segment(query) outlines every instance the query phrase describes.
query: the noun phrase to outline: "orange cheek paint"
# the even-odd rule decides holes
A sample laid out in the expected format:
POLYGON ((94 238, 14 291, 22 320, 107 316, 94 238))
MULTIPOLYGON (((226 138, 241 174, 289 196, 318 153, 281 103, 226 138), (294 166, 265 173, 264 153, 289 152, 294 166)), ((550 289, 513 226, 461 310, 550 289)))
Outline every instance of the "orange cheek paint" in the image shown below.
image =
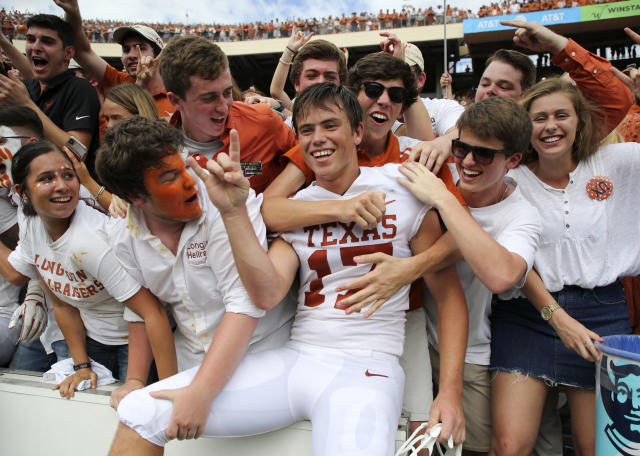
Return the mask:
POLYGON ((180 156, 176 154, 166 157, 163 161, 163 166, 159 169, 148 169, 145 173, 145 184, 156 212, 170 219, 184 221, 192 220, 200 216, 202 212, 197 196, 197 190, 195 186, 195 180, 186 170, 180 156), (176 169, 179 173, 175 179, 168 182, 162 182, 161 175, 169 169, 176 169))

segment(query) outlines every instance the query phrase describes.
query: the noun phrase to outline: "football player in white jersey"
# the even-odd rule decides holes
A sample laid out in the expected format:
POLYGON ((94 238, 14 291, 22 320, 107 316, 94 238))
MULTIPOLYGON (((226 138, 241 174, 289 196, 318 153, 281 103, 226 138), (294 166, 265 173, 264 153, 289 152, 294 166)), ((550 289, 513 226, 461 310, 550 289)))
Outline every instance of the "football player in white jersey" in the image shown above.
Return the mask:
MULTIPOLYGON (((240 149, 235 132, 230 153, 208 163, 209 174, 190 163, 205 182, 210 199, 216 204, 226 227, 240 277, 253 301, 265 309, 277 304, 288 290, 299 268, 301 284, 297 314, 289 343, 285 347, 245 356, 224 389, 216 383, 193 382, 197 367, 142 390, 133 392, 122 401, 118 411, 121 422, 110 454, 160 454, 167 439, 206 436, 238 436, 271 431, 303 419, 312 420, 314 455, 391 455, 401 409, 404 375, 398 361, 403 346, 404 314, 409 305, 407 286, 387 302, 385 310, 368 319, 361 313, 346 314, 340 303, 342 295, 335 290, 338 285, 362 274, 367 267, 358 266, 353 258, 366 252, 385 251, 405 258, 430 246, 441 234, 437 216, 398 183, 398 164, 375 168, 358 168, 356 148, 362 137, 362 111, 356 98, 347 89, 325 82, 303 90, 294 107, 294 123, 305 159, 315 172, 316 182, 295 196, 301 199, 344 199, 374 186, 386 192, 387 213, 380 223, 364 229, 353 223, 332 223, 305 227, 279 236, 266 253, 255 233, 245 205, 250 183, 242 176, 239 161, 240 149), (184 393, 197 394, 211 405, 208 417, 177 416, 170 400, 184 393)), ((434 418, 446 424, 442 433, 460 443, 464 438, 464 420, 460 403, 462 365, 466 341, 467 312, 457 275, 453 268, 423 276, 438 304, 444 372, 439 407, 440 415, 434 418)), ((214 378, 216 373, 198 373, 198 379, 214 378)))

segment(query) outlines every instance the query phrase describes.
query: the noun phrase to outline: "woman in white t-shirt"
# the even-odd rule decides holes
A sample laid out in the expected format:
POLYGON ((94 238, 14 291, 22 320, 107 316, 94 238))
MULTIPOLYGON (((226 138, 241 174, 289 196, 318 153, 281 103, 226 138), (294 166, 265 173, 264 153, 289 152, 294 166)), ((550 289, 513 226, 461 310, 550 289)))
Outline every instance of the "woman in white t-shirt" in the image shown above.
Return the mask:
POLYGON ((106 366, 121 381, 138 381, 144 387, 148 365, 136 365, 136 353, 132 352, 132 364, 127 375, 128 345, 128 327, 123 317, 124 303, 145 319, 146 327, 161 378, 177 372, 175 353, 170 326, 166 313, 157 300, 122 268, 105 239, 98 237, 97 228, 108 220, 106 216, 90 207, 79 199, 80 184, 72 163, 69 158, 52 143, 43 141, 24 145, 12 160, 12 174, 16 192, 23 200, 24 223, 20 223, 20 242, 14 251, 2 250, 3 265, 0 269, 6 279, 15 284, 22 284, 30 278, 38 278, 45 284, 54 309, 54 314, 68 344, 74 363, 75 373, 57 386, 63 396, 72 397, 76 385, 87 378, 95 388, 97 378, 91 367, 90 358, 106 366))
POLYGON ((497 372, 492 384, 493 435, 492 448, 509 449, 508 454, 530 454, 537 435, 545 398, 551 387, 562 386, 567 394, 571 414, 574 445, 578 454, 594 454, 595 396, 595 373, 594 362, 601 357, 593 342, 602 341, 601 336, 630 333, 629 315, 623 290, 618 278, 640 273, 640 212, 636 210, 637 177, 640 173, 640 144, 626 143, 600 147, 599 118, 592 107, 574 86, 558 78, 552 78, 536 84, 522 101, 530 115, 533 125, 531 148, 520 166, 510 171, 526 199, 538 209, 543 227, 540 245, 523 291, 527 296, 497 303, 492 314, 491 369, 497 372))

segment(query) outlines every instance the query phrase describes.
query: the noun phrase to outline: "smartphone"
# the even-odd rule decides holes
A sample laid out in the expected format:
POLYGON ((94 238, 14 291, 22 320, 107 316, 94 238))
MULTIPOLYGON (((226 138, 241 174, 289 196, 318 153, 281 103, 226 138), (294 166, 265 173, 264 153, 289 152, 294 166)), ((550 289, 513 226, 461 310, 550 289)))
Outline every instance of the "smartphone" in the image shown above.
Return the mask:
POLYGON ((65 146, 73 153, 77 160, 81 162, 85 159, 87 152, 87 148, 77 139, 73 136, 71 136, 65 146))

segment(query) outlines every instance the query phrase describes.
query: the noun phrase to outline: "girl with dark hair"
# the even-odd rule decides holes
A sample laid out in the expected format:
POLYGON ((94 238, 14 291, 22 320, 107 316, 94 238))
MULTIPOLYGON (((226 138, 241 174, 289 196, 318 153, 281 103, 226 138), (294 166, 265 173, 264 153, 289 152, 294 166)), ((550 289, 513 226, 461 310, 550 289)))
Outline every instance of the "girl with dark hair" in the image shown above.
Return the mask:
POLYGON ((68 344, 73 360, 75 373, 56 386, 62 396, 71 397, 77 385, 84 380, 90 380, 91 386, 96 387, 97 377, 91 367, 91 359, 103 364, 122 382, 136 380, 144 387, 148 366, 135 365, 136 357, 132 355, 132 363, 128 373, 128 328, 123 316, 124 304, 145 319, 146 328, 158 366, 159 376, 164 377, 175 373, 177 369, 173 339, 166 313, 156 299, 124 270, 111 250, 102 229, 108 218, 79 199, 80 183, 70 158, 51 143, 43 141, 24 145, 12 160, 12 174, 16 192, 22 200, 24 217, 20 221, 20 242, 13 253, 4 247, 0 252, 1 262, 0 271, 6 279, 16 285, 24 284, 31 278, 39 278, 46 286, 56 319, 68 344))

